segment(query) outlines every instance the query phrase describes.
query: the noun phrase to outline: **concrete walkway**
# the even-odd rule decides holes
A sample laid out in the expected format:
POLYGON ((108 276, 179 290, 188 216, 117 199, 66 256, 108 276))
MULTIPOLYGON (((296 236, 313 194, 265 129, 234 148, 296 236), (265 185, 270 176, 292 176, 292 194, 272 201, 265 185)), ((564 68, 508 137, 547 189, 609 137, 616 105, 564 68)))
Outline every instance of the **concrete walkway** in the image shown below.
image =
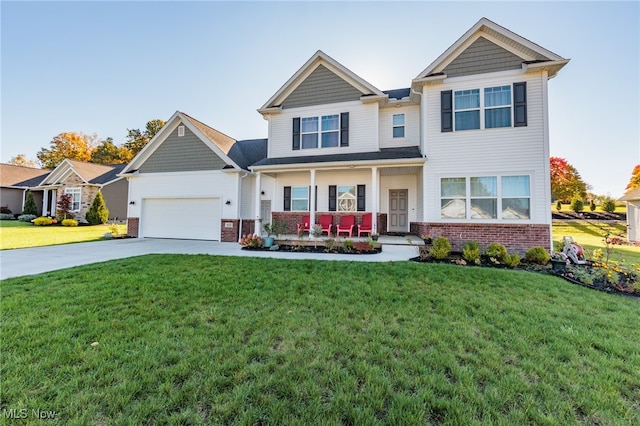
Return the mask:
POLYGON ((331 260, 377 262, 405 261, 417 255, 416 247, 407 245, 383 244, 382 253, 373 255, 355 255, 251 251, 241 250, 239 243, 226 243, 207 241, 161 239, 119 239, 112 240, 0 251, 0 279, 30 275, 111 260, 158 253, 163 254, 206 254, 224 256, 264 257, 268 258, 331 260))

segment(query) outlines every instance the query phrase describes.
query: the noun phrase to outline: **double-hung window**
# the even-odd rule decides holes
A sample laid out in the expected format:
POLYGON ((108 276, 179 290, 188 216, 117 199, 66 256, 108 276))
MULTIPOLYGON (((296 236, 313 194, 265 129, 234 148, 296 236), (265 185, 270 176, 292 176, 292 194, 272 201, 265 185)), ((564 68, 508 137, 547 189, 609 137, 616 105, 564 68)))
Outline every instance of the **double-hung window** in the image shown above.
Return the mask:
POLYGON ((302 187, 291 187, 291 211, 309 211, 309 186, 304 186, 302 187))
POLYGON ((530 219, 530 176, 526 175, 514 176, 479 176, 442 178, 440 182, 441 190, 441 219, 488 219, 521 220, 530 219))
POLYGON ((337 186, 337 210, 342 211, 349 212, 356 211, 356 200, 357 202, 356 185, 344 185, 342 186, 337 186))
POLYGON ((405 114, 393 114, 393 138, 404 138, 405 136, 405 114))
POLYGON ((479 89, 468 90, 456 91, 454 97, 455 119, 455 130, 457 131, 461 130, 480 129, 480 93, 479 89))
POLYGON ((504 86, 484 88, 485 128, 511 127, 511 106, 512 102, 511 95, 511 86, 504 86))
POLYGON ((318 148, 318 117, 305 117, 301 119, 301 129, 302 149, 318 148))
POLYGON ((349 112, 342 112, 344 113, 320 116, 298 117, 293 117, 293 131, 292 150, 325 148, 340 147, 345 147, 349 146, 349 112))
POLYGON ((72 197, 70 207, 70 211, 78 211, 80 210, 81 200, 81 188, 65 188, 64 192, 66 195, 70 195, 72 197))
POLYGON ((339 114, 323 116, 321 120, 322 125, 321 129, 322 133, 322 147, 339 147, 339 114))

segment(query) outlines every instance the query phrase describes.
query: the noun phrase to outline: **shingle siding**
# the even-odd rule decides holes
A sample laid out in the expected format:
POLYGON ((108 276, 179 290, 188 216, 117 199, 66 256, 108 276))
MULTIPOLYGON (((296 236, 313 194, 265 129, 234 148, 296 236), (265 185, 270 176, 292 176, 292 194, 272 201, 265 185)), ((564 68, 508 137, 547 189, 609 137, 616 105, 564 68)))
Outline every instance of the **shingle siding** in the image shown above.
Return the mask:
POLYGON ((354 87, 322 65, 319 65, 282 103, 283 109, 317 105, 359 100, 362 95, 362 93, 354 87))
POLYGON ((489 41, 482 37, 481 36, 443 70, 448 77, 454 77, 478 74, 515 69, 520 69, 522 66, 523 59, 489 41))
POLYGON ((201 140, 192 132, 187 128, 184 136, 178 137, 176 128, 147 160, 143 164, 139 169, 140 173, 172 172, 185 171, 214 170, 220 170, 227 164, 219 157, 201 140))

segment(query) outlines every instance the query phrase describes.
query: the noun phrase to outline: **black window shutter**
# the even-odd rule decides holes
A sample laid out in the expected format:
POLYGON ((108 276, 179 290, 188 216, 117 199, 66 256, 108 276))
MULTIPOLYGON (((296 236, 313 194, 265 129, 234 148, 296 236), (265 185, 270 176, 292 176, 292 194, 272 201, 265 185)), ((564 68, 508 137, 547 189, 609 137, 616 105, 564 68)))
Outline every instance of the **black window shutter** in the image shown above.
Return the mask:
POLYGON ((527 126, 527 112, 526 89, 526 82, 522 82, 518 83, 513 83, 514 97, 514 126, 517 127, 527 126))
POLYGON ((453 119, 452 96, 452 91, 451 90, 447 91, 441 91, 441 132, 453 132, 453 119))
POLYGON ((329 191, 328 210, 331 211, 336 211, 337 209, 337 186, 335 185, 330 185, 329 187, 329 191))
POLYGON ((284 203, 283 210, 286 211, 291 211, 291 187, 289 186, 285 186, 284 189, 284 203))
POLYGON ((357 211, 365 211, 366 209, 366 196, 365 185, 357 185, 357 211))
POLYGON ((297 117, 293 118, 293 134, 292 149, 295 150, 299 150, 300 148, 300 117, 297 117))
POLYGON ((345 112, 340 114, 340 147, 349 147, 349 112, 345 112))

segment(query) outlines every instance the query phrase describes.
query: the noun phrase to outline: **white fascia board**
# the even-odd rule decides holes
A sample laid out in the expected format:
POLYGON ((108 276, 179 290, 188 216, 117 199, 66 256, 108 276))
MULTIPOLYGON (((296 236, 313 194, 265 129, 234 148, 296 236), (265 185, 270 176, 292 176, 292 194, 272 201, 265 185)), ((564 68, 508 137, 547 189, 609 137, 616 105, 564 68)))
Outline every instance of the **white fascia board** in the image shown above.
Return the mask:
POLYGON ((293 171, 308 171, 311 169, 345 169, 379 167, 399 165, 404 166, 410 165, 423 166, 427 160, 426 158, 391 159, 381 160, 367 160, 346 162, 342 161, 333 162, 311 163, 298 163, 283 165, 271 165, 251 167, 252 171, 256 172, 293 171))
POLYGON ((562 60, 554 61, 540 62, 528 64, 523 64, 524 71, 528 73, 533 72, 537 72, 546 71, 548 74, 548 78, 550 79, 556 76, 560 69, 562 69, 571 59, 564 59, 562 60))

